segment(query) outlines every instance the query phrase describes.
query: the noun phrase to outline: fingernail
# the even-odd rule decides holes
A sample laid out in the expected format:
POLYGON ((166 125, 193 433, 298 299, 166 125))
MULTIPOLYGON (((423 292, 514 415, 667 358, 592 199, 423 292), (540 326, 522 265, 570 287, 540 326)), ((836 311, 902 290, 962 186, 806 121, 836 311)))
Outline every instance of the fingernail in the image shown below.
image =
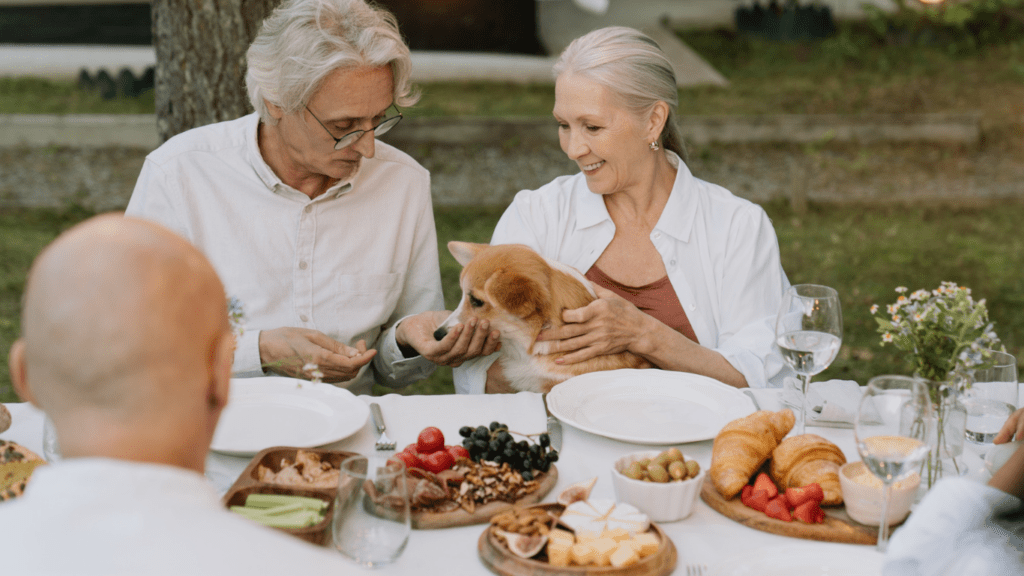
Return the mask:
POLYGON ((469 321, 469 325, 471 328, 476 326, 477 325, 477 321, 476 319, 472 319, 469 321))

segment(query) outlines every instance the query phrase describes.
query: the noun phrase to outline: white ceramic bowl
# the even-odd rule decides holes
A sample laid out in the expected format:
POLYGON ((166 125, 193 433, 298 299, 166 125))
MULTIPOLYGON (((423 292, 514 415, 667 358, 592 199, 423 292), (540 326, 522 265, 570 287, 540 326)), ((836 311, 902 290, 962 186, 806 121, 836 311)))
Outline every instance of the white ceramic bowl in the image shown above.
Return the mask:
MULTIPOLYGON (((651 521, 660 522, 671 522, 681 520, 689 516, 692 512, 705 476, 706 468, 703 464, 697 477, 681 481, 670 481, 666 483, 647 482, 633 479, 620 473, 634 462, 655 457, 662 451, 640 451, 623 457, 615 462, 612 471, 613 485, 617 500, 633 505, 648 516, 651 521)), ((686 461, 690 459, 684 454, 686 461)))
MULTIPOLYGON (((861 460, 842 465, 839 474, 844 503, 848 515, 855 521, 868 526, 878 526, 880 522, 883 493, 882 482, 872 475, 861 460), (854 481, 859 477, 861 481, 854 481)), ((886 516, 888 525, 900 523, 906 518, 914 501, 920 482, 920 476, 915 472, 909 477, 893 484, 886 516)))

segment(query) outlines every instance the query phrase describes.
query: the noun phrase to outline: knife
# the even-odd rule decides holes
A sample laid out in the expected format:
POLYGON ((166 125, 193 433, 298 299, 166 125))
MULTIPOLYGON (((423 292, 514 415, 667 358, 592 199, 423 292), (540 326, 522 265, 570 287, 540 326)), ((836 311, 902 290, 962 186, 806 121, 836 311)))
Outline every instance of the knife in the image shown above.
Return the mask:
POLYGON ((561 452, 563 433, 562 426, 559 420, 553 416, 548 416, 547 421, 547 431, 550 441, 551 448, 558 452, 561 452))

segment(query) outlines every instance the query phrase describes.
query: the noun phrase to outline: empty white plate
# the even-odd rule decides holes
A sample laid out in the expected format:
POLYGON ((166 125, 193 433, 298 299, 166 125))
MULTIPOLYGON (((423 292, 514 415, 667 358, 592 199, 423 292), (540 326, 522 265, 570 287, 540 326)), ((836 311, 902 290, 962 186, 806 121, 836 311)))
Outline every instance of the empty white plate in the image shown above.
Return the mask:
POLYGON ((547 397, 548 410, 560 420, 582 430, 610 438, 640 444, 676 444, 711 439, 730 421, 751 414, 756 410, 750 398, 735 388, 708 377, 688 373, 650 369, 646 370, 617 370, 590 373, 572 378, 554 387, 547 397))
POLYGON ((287 446, 310 448, 344 439, 358 431, 365 425, 369 414, 367 405, 346 389, 327 384, 318 384, 296 379, 280 377, 232 379, 229 402, 220 419, 211 447, 213 451, 232 455, 251 456, 268 447, 287 446))

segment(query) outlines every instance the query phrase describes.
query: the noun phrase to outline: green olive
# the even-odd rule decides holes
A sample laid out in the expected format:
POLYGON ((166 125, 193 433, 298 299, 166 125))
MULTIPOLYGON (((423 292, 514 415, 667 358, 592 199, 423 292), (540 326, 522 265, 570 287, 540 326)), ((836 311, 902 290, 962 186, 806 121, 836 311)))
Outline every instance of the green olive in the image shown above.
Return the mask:
POLYGON ((667 451, 659 454, 651 460, 651 464, 657 465, 663 468, 667 468, 667 467, 672 460, 670 456, 667 451))
POLYGON ((666 453, 669 457, 670 461, 677 461, 684 462, 684 456, 678 448, 673 448, 667 449, 666 453))
POLYGON ((682 480, 687 478, 688 474, 686 466, 682 461, 672 461, 668 467, 668 472, 671 477, 676 480, 682 480))
POLYGON ((665 468, 656 464, 650 464, 647 469, 648 474, 652 481, 662 483, 669 482, 669 475, 665 468))
POLYGON ((645 472, 645 468, 637 462, 633 462, 623 471, 623 475, 629 478, 637 480, 642 480, 644 476, 645 472))
POLYGON ((695 477, 699 474, 700 470, 700 466, 697 462, 693 460, 685 461, 685 465, 687 469, 688 477, 695 477))

